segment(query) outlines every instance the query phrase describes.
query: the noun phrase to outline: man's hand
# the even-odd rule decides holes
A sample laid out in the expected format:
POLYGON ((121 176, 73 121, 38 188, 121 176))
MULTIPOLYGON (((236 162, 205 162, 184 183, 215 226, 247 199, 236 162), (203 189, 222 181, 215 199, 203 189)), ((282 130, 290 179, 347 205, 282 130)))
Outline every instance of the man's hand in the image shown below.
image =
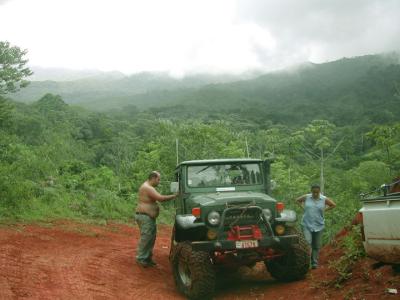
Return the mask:
POLYGON ((165 198, 164 202, 165 201, 169 201, 172 200, 176 198, 178 194, 176 192, 175 194, 171 194, 171 195, 164 196, 165 198))

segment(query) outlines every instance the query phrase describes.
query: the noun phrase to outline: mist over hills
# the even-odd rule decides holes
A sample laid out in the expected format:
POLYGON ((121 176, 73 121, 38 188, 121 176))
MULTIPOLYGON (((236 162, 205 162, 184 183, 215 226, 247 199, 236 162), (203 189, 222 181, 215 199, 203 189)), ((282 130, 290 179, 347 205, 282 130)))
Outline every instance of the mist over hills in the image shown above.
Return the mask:
POLYGON ((90 78, 102 79, 120 79, 127 76, 121 72, 117 71, 104 72, 97 70, 77 70, 61 68, 45 68, 38 66, 33 66, 29 68, 34 72, 28 79, 32 81, 72 81, 90 78))
MULTIPOLYGON (((305 124, 314 119, 327 119, 339 125, 364 124, 396 122, 400 117, 400 66, 398 52, 384 55, 370 55, 352 58, 347 58, 323 64, 305 64, 294 69, 271 73, 260 76, 254 79, 230 83, 209 85, 195 89, 190 89, 137 95, 132 98, 130 103, 145 103, 147 107, 151 107, 151 111, 161 118, 200 118, 204 120, 217 119, 225 119, 227 115, 244 125, 248 122, 263 124, 277 123, 291 125, 305 124)), ((120 103, 121 108, 129 103, 120 103)))
POLYGON ((134 106, 141 110, 148 109, 162 118, 183 118, 200 117, 204 119, 217 118, 219 114, 235 114, 245 119, 249 118, 281 123, 302 123, 317 118, 334 119, 340 123, 346 124, 360 121, 375 122, 395 120, 400 117, 399 99, 400 77, 399 53, 390 53, 382 55, 369 55, 351 58, 344 58, 336 61, 320 64, 306 63, 293 68, 261 75, 252 73, 240 75, 191 75, 178 80, 163 73, 141 73, 129 76, 112 73, 83 73, 86 77, 76 80, 58 82, 54 81, 32 81, 29 86, 13 96, 15 100, 29 102, 37 100, 47 93, 59 94, 65 102, 96 110, 124 109, 128 106, 134 106))
POLYGON ((25 102, 31 102, 40 99, 44 94, 49 93, 60 95, 66 103, 75 104, 96 108, 100 102, 102 108, 116 107, 121 103, 130 103, 134 95, 152 92, 153 91, 165 91, 189 88, 195 88, 210 84, 223 83, 257 77, 258 73, 251 72, 238 75, 224 74, 195 74, 186 76, 182 78, 175 78, 170 76, 166 73, 156 73, 144 72, 131 75, 126 75, 119 72, 106 72, 86 70, 79 71, 60 69, 53 69, 33 68, 34 73, 31 77, 31 82, 28 87, 11 96, 15 100, 25 102))

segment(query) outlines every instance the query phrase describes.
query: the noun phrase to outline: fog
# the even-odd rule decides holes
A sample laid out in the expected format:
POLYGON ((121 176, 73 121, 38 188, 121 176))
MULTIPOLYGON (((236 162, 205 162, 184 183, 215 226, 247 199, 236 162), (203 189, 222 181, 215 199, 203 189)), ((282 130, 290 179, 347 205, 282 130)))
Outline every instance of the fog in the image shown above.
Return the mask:
POLYGON ((0 40, 7 40, 12 44, 28 50, 30 65, 45 67, 110 71, 115 70, 126 74, 147 71, 162 71, 178 77, 188 73, 239 73, 251 70, 272 71, 308 61, 320 63, 341 58, 400 50, 400 1, 390 0, 321 1, 317 0, 304 1, 226 0, 168 0, 131 1, 117 0, 112 1, 44 0, 0 0, 0 40))

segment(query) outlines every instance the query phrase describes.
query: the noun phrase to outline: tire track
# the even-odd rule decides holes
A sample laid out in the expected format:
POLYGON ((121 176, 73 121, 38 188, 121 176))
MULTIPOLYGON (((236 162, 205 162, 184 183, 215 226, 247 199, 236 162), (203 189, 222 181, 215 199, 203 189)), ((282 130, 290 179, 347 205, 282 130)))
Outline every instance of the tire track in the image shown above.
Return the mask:
POLYGON ((1 272, 2 282, 5 282, 5 287, 1 286, 1 293, 8 297, 16 298, 29 297, 31 294, 28 288, 24 286, 24 267, 27 262, 29 265, 29 261, 24 262, 23 260, 21 246, 20 242, 13 245, 8 245, 0 248, 1 254, 1 262, 2 270, 1 272))

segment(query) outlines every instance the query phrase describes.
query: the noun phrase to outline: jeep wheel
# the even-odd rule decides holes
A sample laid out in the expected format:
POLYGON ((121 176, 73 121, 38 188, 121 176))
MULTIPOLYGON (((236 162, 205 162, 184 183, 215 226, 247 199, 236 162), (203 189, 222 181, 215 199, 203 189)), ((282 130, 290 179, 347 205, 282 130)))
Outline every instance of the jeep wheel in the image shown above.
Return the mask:
POLYGON ((185 242, 177 243, 172 260, 172 266, 175 282, 180 292, 181 292, 190 299, 204 299, 211 298, 215 288, 215 281, 216 277, 213 265, 207 252, 199 251, 193 251, 191 245, 185 242))
POLYGON ((175 239, 175 227, 176 229, 175 224, 172 230, 170 245, 170 248, 169 259, 170 262, 171 264, 176 254, 176 248, 177 250, 175 239))
POLYGON ((268 270, 272 276, 278 280, 283 281, 292 281, 302 279, 309 270, 310 260, 310 249, 308 244, 302 235, 295 228, 290 228, 287 234, 294 234, 299 235, 299 242, 291 245, 288 248, 284 249, 285 255, 281 257, 268 261, 264 262, 268 270))

